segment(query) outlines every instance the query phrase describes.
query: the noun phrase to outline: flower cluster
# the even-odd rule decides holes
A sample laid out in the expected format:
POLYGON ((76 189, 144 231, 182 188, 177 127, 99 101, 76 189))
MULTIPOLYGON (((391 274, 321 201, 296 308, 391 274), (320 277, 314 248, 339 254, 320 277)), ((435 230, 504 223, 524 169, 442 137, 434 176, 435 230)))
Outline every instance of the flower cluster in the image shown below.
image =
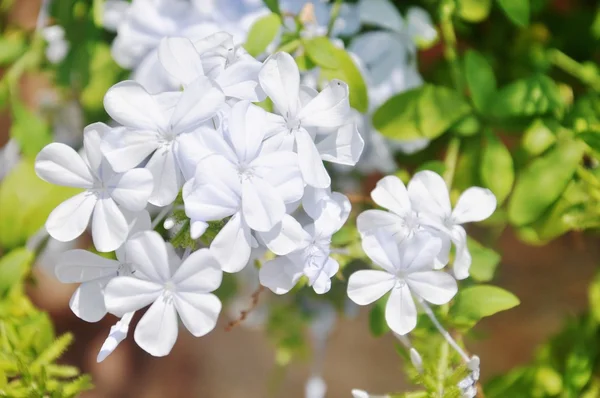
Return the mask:
POLYGON ((388 210, 367 210, 357 217, 357 226, 362 238, 362 247, 371 260, 383 270, 364 270, 353 273, 348 282, 348 297, 359 305, 367 305, 390 293, 385 312, 385 318, 391 330, 400 335, 404 335, 416 327, 417 310, 413 296, 422 307, 428 308, 426 302, 439 305, 448 303, 457 292, 456 279, 468 278, 471 258, 467 245, 467 234, 461 224, 483 220, 491 216, 496 207, 496 198, 490 190, 477 187, 468 188, 460 197, 452 210, 448 189, 442 177, 431 170, 415 173, 407 188, 398 177, 388 176, 379 181, 370 195, 376 204, 388 210), (453 276, 441 270, 448 264, 452 244, 456 248, 453 263, 453 276))
POLYGON ((139 82, 127 81, 116 84, 104 95, 105 110, 118 125, 92 124, 84 130, 84 149, 82 155, 64 144, 54 143, 45 147, 35 160, 38 177, 55 184, 79 188, 82 192, 58 206, 49 216, 45 228, 58 241, 70 241, 81 235, 90 224, 93 241, 98 252, 116 251, 116 259, 108 259, 83 250, 66 251, 58 263, 56 274, 65 283, 82 283, 70 301, 74 313, 90 323, 100 320, 107 312, 123 318, 113 328, 98 358, 102 361, 126 335, 133 313, 151 304, 133 334, 138 345, 154 356, 168 355, 177 338, 177 317, 194 336, 204 335, 215 327, 222 303, 212 293, 221 284, 222 272, 239 272, 250 262, 252 251, 268 249, 277 256, 260 268, 260 283, 279 294, 288 292, 303 275, 319 295, 328 291, 340 265, 331 257, 330 237, 343 226, 350 212, 350 203, 344 195, 331 191, 331 180, 323 161, 349 165, 356 164, 364 146, 356 125, 350 122, 349 87, 342 81, 332 80, 319 92, 300 84, 300 73, 293 57, 286 53, 276 53, 261 63, 240 48, 229 33, 219 32, 197 41, 176 37, 161 39, 157 53, 161 67, 181 89, 151 94, 139 82), (160 216, 151 224, 147 208, 151 205, 163 208, 161 214, 169 212, 180 193, 193 240, 200 238, 212 222, 222 226, 207 248, 179 253, 154 230, 160 216), (273 112, 254 104, 268 98, 273 112))

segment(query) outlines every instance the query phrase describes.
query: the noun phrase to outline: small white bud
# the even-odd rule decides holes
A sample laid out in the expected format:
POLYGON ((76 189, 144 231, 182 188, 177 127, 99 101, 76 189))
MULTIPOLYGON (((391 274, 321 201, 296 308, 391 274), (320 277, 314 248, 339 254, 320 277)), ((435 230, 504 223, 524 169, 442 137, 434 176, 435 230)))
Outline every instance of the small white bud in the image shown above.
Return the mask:
POLYGON ((369 394, 366 391, 357 389, 354 389, 351 391, 353 398, 370 398, 369 394))
POLYGON ((172 229, 175 225, 175 221, 173 218, 169 217, 164 221, 163 225, 166 230, 168 230, 172 229))

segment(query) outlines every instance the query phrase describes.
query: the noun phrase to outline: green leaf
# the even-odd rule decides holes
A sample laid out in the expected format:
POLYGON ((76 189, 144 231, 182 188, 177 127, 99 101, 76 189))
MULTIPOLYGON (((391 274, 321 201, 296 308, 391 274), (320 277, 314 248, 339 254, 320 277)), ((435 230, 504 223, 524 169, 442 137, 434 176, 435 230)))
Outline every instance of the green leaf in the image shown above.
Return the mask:
POLYGON ((481 172, 481 180, 485 187, 489 188, 495 195, 499 205, 504 202, 511 191, 514 181, 514 169, 513 160, 509 151, 502 141, 494 134, 491 131, 487 130, 484 137, 484 144, 482 152, 481 165, 480 174, 481 172))
POLYGON ((329 38, 321 36, 306 40, 303 41, 304 46, 307 56, 317 65, 329 69, 335 69, 339 68, 339 61, 332 51, 335 46, 330 42, 329 38))
POLYGON ((264 4, 274 13, 280 15, 281 13, 278 0, 263 0, 264 4))
POLYGON ((21 33, 9 34, 4 33, 0 38, 0 66, 6 66, 16 61, 25 51, 27 49, 24 37, 21 33))
POLYGON ((493 69, 484 57, 479 53, 473 50, 469 50, 465 55, 464 62, 466 82, 471 95, 472 102, 478 111, 485 113, 497 89, 497 84, 493 69))
POLYGON ((556 141, 556 137, 549 125, 541 119, 536 119, 526 130, 522 138, 521 146, 529 156, 536 156, 540 155, 553 145, 556 141))
POLYGON ((376 337, 380 337, 385 334, 390 330, 385 318, 385 309, 387 301, 387 295, 377 301, 372 308, 369 314, 369 327, 372 335, 376 337))
POLYGON ((511 21, 515 24, 521 27, 525 27, 529 24, 530 12, 530 0, 497 0, 499 5, 504 12, 511 21))
POLYGON ((491 0, 458 0, 457 3, 458 7, 457 12, 460 17, 464 20, 470 22, 480 22, 486 19, 490 13, 491 5, 492 4, 491 0))
POLYGON ((600 133, 594 132, 584 132, 576 136, 578 138, 584 141, 590 148, 599 153, 600 153, 600 133))
POLYGON ((105 5, 105 0, 93 0, 93 11, 92 9, 93 14, 93 18, 94 24, 98 27, 103 28, 103 20, 105 5))
POLYGON ((13 122, 10 131, 10 136, 17 141, 24 155, 32 159, 36 156, 39 151, 46 145, 52 142, 52 138, 49 127, 45 121, 40 117, 26 108, 22 103, 13 100, 12 105, 13 122))
POLYGON ((518 176, 508 208, 508 217, 510 222, 517 226, 522 226, 536 221, 562 194, 571 180, 583 156, 585 145, 577 141, 565 141, 556 145, 555 148, 530 163, 518 176))
POLYGON ((13 250, 12 250, 6 255, 0 258, 0 297, 5 296, 10 289, 21 282, 30 269, 35 254, 25 248, 18 248, 13 250))
POLYGON ((468 236, 467 245, 472 258, 472 263, 469 272, 470 276, 475 280, 479 282, 487 282, 493 279, 496 269, 501 259, 501 255, 491 249, 485 247, 473 239, 468 236))
POLYGON ((272 13, 257 20, 250 29, 244 48, 248 51, 249 54, 256 57, 265 52, 269 44, 272 43, 281 27, 281 18, 276 13, 272 13))
POLYGON ((498 118, 527 117, 557 113, 562 111, 563 105, 559 90, 554 81, 545 75, 536 75, 529 78, 516 81, 500 89, 492 99, 493 106, 491 109, 492 115, 498 118))
POLYGON ((466 137, 474 136, 481 131, 481 124, 478 118, 474 114, 470 114, 458 122, 453 126, 451 130, 461 136, 466 137))
POLYGON ((373 117, 373 123, 375 128, 388 138, 406 140, 411 140, 419 138, 427 138, 432 139, 438 137, 446 131, 454 124, 470 113, 471 107, 454 91, 445 87, 427 84, 418 88, 399 94, 391 98, 376 111, 373 117))
POLYGON ((465 288, 458 293, 450 310, 450 317, 459 324, 472 325, 481 319, 512 308, 520 304, 519 299, 513 294, 501 288, 490 285, 478 285, 465 288))
POLYGON ((337 60, 338 66, 334 69, 330 69, 323 67, 321 72, 323 77, 328 80, 338 79, 343 81, 349 85, 350 98, 349 98, 351 106, 360 112, 364 113, 368 111, 369 106, 369 102, 366 84, 360 71, 351 56, 343 49, 338 48, 329 42, 331 47, 330 50, 337 60))
POLYGON ((9 249, 23 245, 27 239, 39 230, 44 224, 51 211, 64 200, 78 193, 78 189, 56 186, 40 180, 35 173, 33 161, 24 159, 7 175, 0 185, 0 248, 9 249))

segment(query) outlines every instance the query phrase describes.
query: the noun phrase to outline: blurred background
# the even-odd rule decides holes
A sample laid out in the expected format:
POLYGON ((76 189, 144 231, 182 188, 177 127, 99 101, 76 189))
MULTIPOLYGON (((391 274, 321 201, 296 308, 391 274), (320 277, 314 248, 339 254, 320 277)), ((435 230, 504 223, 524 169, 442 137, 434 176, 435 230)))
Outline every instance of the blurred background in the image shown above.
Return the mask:
MULTIPOLYGON (((273 344, 261 330, 242 324, 226 332, 227 325, 235 313, 222 317, 216 331, 198 340, 185 332, 181 333, 172 353, 166 358, 154 358, 137 347, 131 338, 125 340, 113 354, 101 364, 96 363, 96 356, 110 328, 117 320, 110 315, 97 324, 89 324, 80 320, 70 311, 68 301, 76 286, 60 284, 53 276, 53 264, 56 258, 40 258, 26 291, 34 304, 51 315, 57 334, 69 331, 74 334, 75 341, 61 359, 61 363, 75 365, 91 375, 95 388, 82 395, 87 398, 151 397, 262 398, 269 396, 290 398, 303 397, 306 380, 311 374, 310 355, 283 367, 277 365, 273 344)), ((568 318, 577 316, 588 307, 588 287, 600 262, 600 246, 596 237, 577 232, 570 232, 543 246, 526 245, 515 236, 515 232, 509 227, 502 232, 493 248, 503 255, 493 283, 514 293, 522 301, 518 307, 498 314, 479 323, 473 337, 466 341, 468 351, 481 357, 483 381, 531 361, 539 345, 560 330, 568 318)), ((407 386, 399 367, 403 366, 393 347, 396 339, 389 334, 380 338, 373 337, 369 331, 367 309, 361 309, 355 317, 338 320, 330 336, 326 351, 323 377, 327 383, 329 397, 349 397, 351 389, 358 388, 374 392, 401 391, 407 386)), ((48 76, 40 73, 25 73, 19 81, 21 97, 27 108, 34 112, 43 112, 55 94, 48 76)), ((40 0, 18 0, 13 2, 0 23, 18 27, 25 31, 35 30, 40 0)), ((553 25, 573 12, 593 6, 594 2, 559 0, 550 2, 550 20, 553 25)), ((442 55, 443 47, 439 44, 419 54, 420 69, 427 76, 442 55)), ((5 109, 0 112, 0 148, 8 142, 12 121, 11 113, 5 109)), ((65 108, 63 117, 74 126, 82 126, 87 116, 65 108)), ((363 183, 362 192, 368 192, 383 174, 374 171, 363 183)), ((495 28, 492 20, 484 23, 479 32, 490 32, 495 28)), ((269 300, 270 291, 262 291, 258 302, 269 300)), ((76 243, 80 248, 90 244, 83 239, 76 243)), ((498 62, 511 62, 507 49, 507 58, 498 62)), ((504 42, 503 46, 510 47, 513 43, 504 42)), ((469 45, 459 41, 459 47, 469 45)), ((405 159, 400 154, 399 165, 405 159)))

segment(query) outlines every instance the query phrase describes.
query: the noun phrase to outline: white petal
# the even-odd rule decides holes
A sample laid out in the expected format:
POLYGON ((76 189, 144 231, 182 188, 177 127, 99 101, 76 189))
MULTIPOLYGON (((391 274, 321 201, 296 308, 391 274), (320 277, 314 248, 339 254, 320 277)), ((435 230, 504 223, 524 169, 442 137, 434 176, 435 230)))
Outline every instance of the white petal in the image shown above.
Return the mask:
POLYGON ((469 222, 476 222, 484 220, 491 216, 494 212, 497 205, 497 201, 495 195, 488 189, 476 187, 471 187, 462 193, 452 213, 453 221, 458 224, 461 224, 469 222))
POLYGON ((403 182, 397 176, 387 176, 377 182, 375 189, 371 192, 371 196, 376 204, 393 212, 399 215, 403 215, 407 213, 411 212, 412 208, 408 194, 408 192, 403 182))
POLYGON ((452 241, 456 248, 455 258, 453 264, 453 270, 455 277, 459 280, 466 279, 469 275, 469 271, 472 260, 467 244, 467 237, 466 232, 462 226, 454 226, 451 232, 452 236, 452 241))
POLYGON ((92 188, 94 180, 87 166, 81 157, 70 147, 66 145, 58 143, 52 143, 43 148, 37 156, 35 163, 35 170, 37 175, 42 179, 53 184, 81 188, 92 188))
POLYGON ((107 312, 104 301, 104 287, 110 278, 92 281, 81 284, 71 297, 69 305, 74 314, 82 320, 93 323, 99 321, 105 316, 107 312))
POLYGON ((307 184, 317 188, 328 188, 331 184, 331 179, 324 166, 319 153, 310 135, 305 129, 301 128, 295 133, 300 170, 304 179, 307 184))
POLYGON ((402 287, 397 287, 393 289, 386 306, 385 317, 389 327, 394 332, 400 335, 405 335, 415 328, 417 321, 417 311, 410 290, 406 284, 402 287))
POLYGON ((286 212, 285 205, 281 197, 275 189, 260 177, 256 176, 242 182, 242 210, 244 218, 247 223, 253 230, 265 232, 271 230, 275 225, 281 221, 286 212))
POLYGON ((145 280, 127 276, 112 278, 106 287, 105 292, 105 304, 108 312, 120 317, 129 312, 133 312, 145 307, 157 299, 163 290, 163 286, 159 284, 145 280))
POLYGON ((65 201, 55 208, 49 215, 45 225, 48 232, 53 238, 62 242, 70 241, 80 236, 85 231, 97 201, 97 196, 88 192, 83 192, 65 201))
POLYGON ((172 281, 176 284, 178 292, 186 291, 187 292, 208 293, 214 291, 220 286, 222 279, 222 271, 219 264, 209 249, 201 249, 194 252, 184 260, 173 276, 172 281))
POLYGON ((159 297, 146 312, 136 327, 134 334, 134 338, 137 344, 148 353, 156 357, 160 357, 168 355, 172 349, 177 339, 178 331, 178 324, 177 313, 173 301, 169 299, 159 297))
POLYGON ((166 130, 168 125, 168 120, 152 96, 138 83, 134 81, 124 81, 115 85, 109 89, 104 98, 104 106, 106 111, 112 118, 123 126, 152 131, 161 130, 166 130))
POLYGON ((348 85, 340 80, 334 79, 316 97, 303 107, 298 116, 303 126, 316 127, 338 127, 346 123, 350 115, 349 92, 348 85))
POLYGON ((160 136, 158 132, 154 130, 132 130, 121 128, 117 128, 106 134, 100 148, 102 152, 111 165, 115 172, 123 172, 135 167, 141 163, 160 146, 160 136))
POLYGON ((380 210, 373 209, 371 210, 367 210, 359 214, 357 218, 357 230, 363 235, 363 239, 367 235, 373 235, 380 231, 385 232, 392 236, 396 237, 398 241, 403 240, 409 232, 403 226, 403 218, 393 213, 380 210))
POLYGON ((299 98, 300 76, 298 68, 296 63, 292 56, 283 52, 278 52, 267 59, 259 73, 259 79, 261 86, 266 94, 272 100, 277 111, 286 118, 289 117, 293 118, 298 114, 299 98))
POLYGON ((128 236, 129 232, 129 225, 123 214, 117 206, 112 198, 105 198, 98 200, 94 209, 92 224, 92 236, 96 249, 101 252, 107 252, 114 251, 124 243, 128 236))
POLYGON ((401 32, 403 28, 404 23, 401 16, 395 6, 388 0, 361 0, 359 4, 359 13, 361 21, 364 23, 377 26, 397 32, 401 32))
POLYGON ((177 292, 174 296, 174 303, 178 313, 187 329, 196 337, 204 336, 215 328, 222 305, 216 295, 196 292, 177 292))
POLYGON ((309 234, 304 230, 298 221, 289 215, 285 215, 282 220, 282 221, 269 231, 260 233, 260 236, 269 250, 278 255, 283 256, 307 246, 311 238, 309 234))
POLYGON ((361 270, 352 274, 349 278, 347 292, 349 298, 358 305, 367 305, 376 301, 382 297, 393 288, 396 282, 396 278, 394 275, 387 272, 375 270, 361 270))
POLYGON ((201 125, 205 121, 215 116, 224 104, 225 98, 223 93, 216 83, 207 77, 199 77, 185 89, 174 111, 170 121, 171 130, 177 133, 189 132, 201 125))
POLYGON ((451 209, 450 200, 446 184, 441 176, 434 172, 426 170, 415 174, 408 185, 408 190, 412 205, 416 211, 425 213, 429 216, 434 216, 443 219, 451 214, 451 209))
POLYGON ((274 153, 263 154, 252 163, 255 174, 261 177, 275 188, 285 203, 289 203, 297 201, 302 198, 304 191, 304 183, 298 162, 298 156, 296 153, 287 151, 272 152, 274 153))
POLYGON ((171 204, 176 198, 182 185, 182 175, 176 162, 172 147, 165 146, 157 149, 146 165, 146 169, 151 172, 153 179, 153 190, 148 201, 152 204, 161 207, 171 204))
POLYGON ((455 295, 458 289, 456 281, 452 276, 442 271, 430 271, 428 272, 419 272, 410 274, 406 279, 406 282, 413 293, 430 302, 437 305, 447 304, 455 295))
POLYGON ((89 165, 91 170, 97 171, 101 166, 103 155, 99 149, 101 145, 103 137, 108 134, 110 134, 111 128, 103 123, 94 123, 84 128, 84 142, 85 156, 89 165))
POLYGON ((103 278, 116 276, 120 263, 117 261, 109 259, 87 251, 79 249, 65 251, 60 257, 55 268, 55 274, 62 283, 78 283, 90 281, 103 278))
POLYGON ((334 163, 353 166, 357 163, 363 151, 365 143, 358 130, 356 124, 346 124, 341 127, 334 133, 328 134, 325 139, 317 142, 316 146, 323 160, 334 163))
POLYGON ((214 127, 212 120, 209 120, 192 133, 186 134, 182 134, 177 137, 177 147, 176 158, 180 168, 186 181, 194 177, 198 163, 209 155, 216 153, 227 152, 234 153, 225 141, 220 133, 214 127))
POLYGON ((260 283, 275 293, 280 295, 289 292, 296 284, 303 274, 302 267, 297 265, 287 257, 278 257, 273 260, 264 263, 260 269, 259 274, 260 283))
POLYGON ((261 144, 264 139, 266 131, 265 127, 266 119, 266 112, 261 108, 246 101, 240 101, 232 107, 229 119, 229 136, 240 162, 250 162, 256 158, 261 147, 261 144))
POLYGON ((211 221, 220 220, 234 214, 240 208, 241 200, 241 184, 237 172, 232 164, 222 156, 214 155, 206 158, 199 163, 196 172, 195 178, 186 183, 183 190, 183 197, 185 205, 186 214, 191 218, 195 220, 206 221, 211 221))
POLYGON ((117 347, 127 336, 129 328, 129 324, 134 314, 132 313, 127 314, 114 325, 111 328, 109 334, 107 338, 103 344, 98 354, 97 359, 97 363, 104 361, 117 347))
POLYGON ((390 234, 382 232, 378 232, 374 235, 372 235, 370 239, 362 239, 362 248, 371 260, 377 265, 391 273, 395 273, 397 269, 401 267, 401 261, 399 245, 396 239, 390 234))
POLYGON ((181 37, 170 38, 166 37, 161 40, 158 50, 158 55, 160 62, 167 72, 185 86, 189 85, 199 77, 204 75, 204 71, 202 65, 202 61, 193 44, 189 39, 181 37))
POLYGON ((259 102, 264 100, 266 96, 258 82, 258 74, 262 66, 261 62, 237 62, 221 72, 217 78, 217 82, 220 86, 227 97, 254 102, 259 102))
POLYGON ((334 259, 330 257, 327 257, 324 262, 315 273, 313 268, 305 269, 304 271, 309 280, 310 285, 317 294, 324 294, 328 292, 331 288, 331 278, 338 272, 339 268, 339 263, 334 259))
POLYGON ((150 171, 143 169, 133 169, 122 174, 118 174, 109 182, 109 186, 113 189, 110 192, 111 197, 120 205, 126 209, 132 211, 140 211, 144 209, 153 190, 153 177, 150 171))
POLYGON ((413 41, 417 42, 421 41, 427 43, 433 42, 437 37, 437 31, 427 11, 419 7, 409 7, 406 13, 406 17, 408 24, 408 31, 413 41))
POLYGON ((126 242, 125 248, 128 261, 133 264, 136 271, 141 273, 145 277, 152 281, 161 282, 165 282, 170 279, 169 260, 166 245, 162 237, 156 231, 145 231, 135 235, 126 242))
POLYGON ((440 252, 442 245, 441 239, 426 232, 419 232, 402 242, 399 247, 399 253, 400 257, 401 269, 408 273, 417 272, 429 271, 434 268, 435 260, 440 252))
POLYGON ((251 236, 249 227, 244 224, 240 213, 236 213, 220 231, 211 244, 211 250, 220 264, 223 271, 230 273, 238 272, 246 266, 249 260, 251 252, 251 236))

